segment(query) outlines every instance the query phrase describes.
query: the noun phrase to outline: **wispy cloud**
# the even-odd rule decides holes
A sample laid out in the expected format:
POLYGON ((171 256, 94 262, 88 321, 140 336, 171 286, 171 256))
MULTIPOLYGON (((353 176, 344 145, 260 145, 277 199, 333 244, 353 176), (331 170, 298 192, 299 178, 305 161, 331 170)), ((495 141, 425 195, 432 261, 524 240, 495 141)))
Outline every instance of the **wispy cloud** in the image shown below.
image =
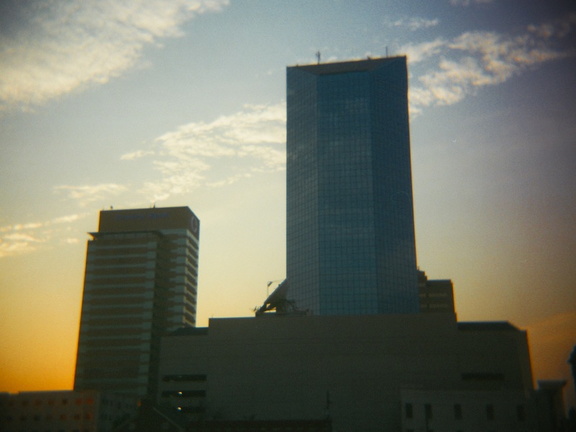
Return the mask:
POLYGON ((180 36, 182 24, 193 17, 207 12, 220 11, 230 0, 146 0, 123 2, 108 0, 88 0, 80 2, 69 0, 47 0, 41 3, 31 2, 11 2, 11 8, 4 8, 12 14, 3 17, 3 22, 12 21, 0 35, 0 110, 15 108, 26 110, 67 93, 80 89, 87 85, 104 83, 136 66, 146 45, 158 43, 159 39, 180 36))
POLYGON ((152 173, 153 180, 145 181, 141 184, 124 185, 113 183, 106 183, 91 185, 62 185, 55 188, 56 193, 64 193, 67 198, 76 200, 81 207, 130 192, 133 198, 137 193, 150 203, 162 201, 172 196, 188 193, 200 187, 222 187, 259 174, 281 171, 285 168, 286 113, 284 102, 273 105, 246 105, 238 112, 217 118, 210 122, 190 122, 160 136, 146 145, 146 149, 137 150, 121 155, 120 159, 132 164, 150 165, 143 170, 152 173))
POLYGON ((466 32, 451 40, 442 39, 404 46, 403 51, 407 53, 411 65, 425 66, 429 69, 423 73, 415 75, 410 88, 411 113, 417 114, 425 107, 439 105, 450 105, 458 102, 467 96, 475 93, 480 87, 500 84, 538 64, 575 55, 576 50, 557 48, 555 42, 570 33, 576 23, 576 13, 563 20, 536 26, 530 26, 524 34, 512 36, 491 32, 466 32), (434 59, 435 66, 427 66, 434 59))
POLYGON ((139 159, 146 156, 154 154, 154 152, 150 150, 138 150, 136 151, 124 154, 119 158, 122 160, 132 160, 139 159))
POLYGON ((108 183, 107 184, 87 185, 76 186, 70 185, 63 185, 54 187, 56 192, 65 192, 68 198, 76 200, 81 207, 84 207, 89 204, 103 199, 105 197, 114 196, 119 194, 128 190, 127 186, 118 184, 108 183))
POLYGON ((384 23, 387 27, 402 28, 406 28, 411 31, 415 31, 428 28, 434 27, 439 24, 439 19, 432 19, 417 17, 404 17, 394 20, 386 19, 384 23))
POLYGON ((450 4, 454 6, 469 6, 475 4, 484 4, 491 3, 495 0, 450 0, 450 4))
POLYGON ((239 112, 218 118, 211 122, 194 122, 183 125, 174 131, 166 133, 155 140, 156 146, 153 167, 162 174, 160 181, 145 184, 143 193, 148 194, 153 201, 166 199, 170 195, 188 192, 202 185, 214 187, 230 184, 258 173, 282 170, 285 165, 285 104, 272 105, 247 105, 239 112))
POLYGON ((435 40, 414 44, 405 45, 405 46, 401 48, 401 52, 405 54, 408 58, 411 64, 421 62, 431 57, 437 56, 439 54, 446 48, 447 42, 444 38, 436 38, 435 40))
MULTIPOLYGON (((32 252, 38 249, 40 245, 49 242, 54 236, 54 228, 59 225, 66 225, 84 218, 89 213, 80 213, 62 216, 45 221, 22 224, 7 225, 0 227, 0 258, 15 255, 32 252)), ((69 243, 78 242, 78 239, 68 238, 64 242, 69 243)))

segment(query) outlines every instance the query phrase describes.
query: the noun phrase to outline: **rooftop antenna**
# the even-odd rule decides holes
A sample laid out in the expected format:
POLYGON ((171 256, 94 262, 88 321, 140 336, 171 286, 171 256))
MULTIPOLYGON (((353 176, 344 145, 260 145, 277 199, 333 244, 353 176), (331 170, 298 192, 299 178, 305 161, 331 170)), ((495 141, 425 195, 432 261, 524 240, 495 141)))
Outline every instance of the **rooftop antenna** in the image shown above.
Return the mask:
POLYGON ((316 54, 317 59, 317 63, 320 64, 321 59, 321 55, 320 51, 317 51, 316 54))

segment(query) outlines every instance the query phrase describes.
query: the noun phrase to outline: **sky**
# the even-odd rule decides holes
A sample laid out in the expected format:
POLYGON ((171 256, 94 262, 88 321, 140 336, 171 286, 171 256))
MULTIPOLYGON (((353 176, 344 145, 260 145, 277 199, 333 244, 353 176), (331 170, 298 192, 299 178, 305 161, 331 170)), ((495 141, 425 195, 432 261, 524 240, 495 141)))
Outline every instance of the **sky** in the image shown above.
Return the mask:
MULTIPOLYGON (((189 206, 201 220, 198 326, 206 326, 211 317, 248 316, 267 297, 267 283, 285 278, 285 67, 316 62, 317 51, 325 62, 394 55, 408 56, 413 181, 418 264, 430 279, 453 279, 459 321, 506 320, 528 332, 535 379, 570 379, 567 359, 576 341, 576 290, 573 283, 576 249, 576 6, 572 0, 371 0, 148 0, 119 2, 111 0, 5 0, 0 3, 0 375, 0 391, 72 389, 88 233, 97 230, 99 210, 176 206, 189 206)), ((568 403, 574 404, 574 389, 566 390, 568 403)))

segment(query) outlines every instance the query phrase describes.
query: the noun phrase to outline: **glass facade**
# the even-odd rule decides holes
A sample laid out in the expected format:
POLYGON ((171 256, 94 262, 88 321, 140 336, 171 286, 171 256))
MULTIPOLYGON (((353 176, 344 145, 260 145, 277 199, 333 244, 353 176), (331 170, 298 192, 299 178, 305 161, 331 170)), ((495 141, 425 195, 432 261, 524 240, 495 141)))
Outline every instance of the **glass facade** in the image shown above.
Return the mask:
POLYGON ((289 67, 287 71, 287 276, 289 284, 289 298, 296 301, 298 307, 321 315, 399 313, 418 313, 418 296, 413 214, 408 114, 406 57, 395 57, 361 61, 289 67))

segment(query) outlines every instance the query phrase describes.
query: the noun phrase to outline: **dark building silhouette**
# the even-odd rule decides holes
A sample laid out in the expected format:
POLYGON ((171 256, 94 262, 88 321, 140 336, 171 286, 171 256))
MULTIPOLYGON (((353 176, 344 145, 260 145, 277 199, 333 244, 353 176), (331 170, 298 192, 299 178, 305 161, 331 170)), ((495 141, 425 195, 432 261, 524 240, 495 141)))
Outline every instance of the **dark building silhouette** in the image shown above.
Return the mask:
POLYGON ((180 329, 162 339, 161 362, 159 380, 158 404, 181 414, 192 422, 216 420, 234 423, 246 419, 275 423, 330 419, 335 431, 459 431, 537 432, 532 426, 536 420, 531 399, 532 378, 526 333, 506 322, 457 323, 453 313, 390 314, 351 316, 310 316, 268 313, 260 317, 211 319, 207 328, 180 329), (461 404, 461 418, 453 418, 453 407, 461 404), (434 418, 425 418, 425 410, 429 410, 434 418), (484 411, 491 406, 491 418, 484 411), (400 410, 409 406, 410 412, 400 410))
POLYGON ((419 270, 418 273, 419 300, 420 310, 421 313, 450 313, 455 314, 455 307, 452 281, 448 279, 429 280, 424 272, 419 270))
POLYGON ((576 346, 575 344, 568 360, 568 362, 570 365, 574 388, 576 391, 576 346))
POLYGON ((114 432, 116 426, 124 422, 136 412, 136 401, 130 398, 110 393, 93 390, 55 390, 51 391, 41 391, 23 392, 12 394, 0 393, 0 431, 5 432, 106 432, 114 432))
POLYGON ((417 279, 411 174, 406 57, 391 57, 358 61, 289 67, 287 71, 287 277, 289 285, 289 297, 298 307, 320 315, 403 313, 417 313, 419 309, 417 279))
POLYGON ((99 232, 90 233, 92 239, 88 241, 84 289, 74 389, 79 390, 91 389, 106 390, 138 397, 155 394, 161 335, 183 326, 195 326, 197 298, 199 220, 188 207, 100 211, 99 232))

